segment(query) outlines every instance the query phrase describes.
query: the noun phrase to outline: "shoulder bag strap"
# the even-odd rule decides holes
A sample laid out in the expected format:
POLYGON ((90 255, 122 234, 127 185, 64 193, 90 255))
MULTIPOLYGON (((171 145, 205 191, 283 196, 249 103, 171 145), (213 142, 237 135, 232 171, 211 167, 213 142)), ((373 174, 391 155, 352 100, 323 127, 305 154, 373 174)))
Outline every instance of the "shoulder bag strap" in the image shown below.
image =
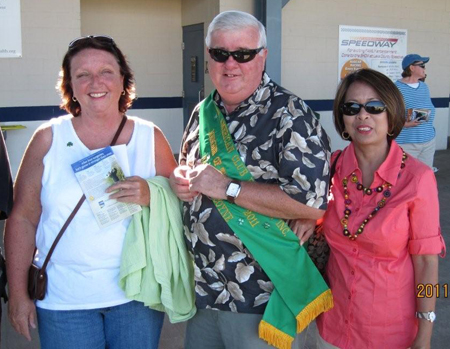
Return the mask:
MULTIPOLYGON (((39 274, 42 275, 44 274, 49 261, 54 250, 60 239, 77 212, 82 205, 86 198, 84 194, 83 194, 76 206, 64 224, 59 233, 55 239, 51 247, 41 268, 39 274)), ((116 132, 110 145, 114 146, 128 118, 124 115, 122 120, 116 132)), ((33 260, 37 250, 36 247, 33 256, 33 260)))

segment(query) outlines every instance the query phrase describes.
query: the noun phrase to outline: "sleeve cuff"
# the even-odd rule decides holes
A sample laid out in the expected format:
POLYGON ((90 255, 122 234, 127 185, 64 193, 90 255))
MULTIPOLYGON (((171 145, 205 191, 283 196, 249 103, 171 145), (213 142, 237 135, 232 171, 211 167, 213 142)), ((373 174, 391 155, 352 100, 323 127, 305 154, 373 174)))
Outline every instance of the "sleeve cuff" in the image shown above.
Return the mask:
POLYGON ((443 258, 446 254, 446 247, 445 243, 441 234, 433 237, 413 240, 410 240, 408 248, 410 254, 417 255, 429 254, 431 255, 438 254, 443 258))

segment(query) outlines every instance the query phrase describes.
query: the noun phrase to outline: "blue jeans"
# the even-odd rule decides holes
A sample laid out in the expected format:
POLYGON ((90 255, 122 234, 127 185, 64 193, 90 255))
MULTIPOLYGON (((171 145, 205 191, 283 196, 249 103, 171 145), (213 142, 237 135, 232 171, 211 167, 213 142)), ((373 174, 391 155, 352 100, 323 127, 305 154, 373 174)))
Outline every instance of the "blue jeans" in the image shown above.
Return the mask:
POLYGON ((59 311, 37 308, 39 336, 42 349, 129 349, 157 349, 164 318, 164 313, 156 311, 144 306, 141 302, 132 301, 128 303, 112 307, 88 310, 79 310, 59 311))

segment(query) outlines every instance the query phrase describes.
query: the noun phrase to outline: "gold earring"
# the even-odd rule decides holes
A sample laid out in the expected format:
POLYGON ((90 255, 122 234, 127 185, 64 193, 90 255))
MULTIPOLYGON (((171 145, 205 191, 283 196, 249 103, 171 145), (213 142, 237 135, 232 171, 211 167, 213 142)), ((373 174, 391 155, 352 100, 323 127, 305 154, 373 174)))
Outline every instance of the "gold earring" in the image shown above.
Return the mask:
POLYGON ((388 131, 387 135, 391 137, 394 135, 393 133, 389 133, 388 131))
POLYGON ((122 92, 122 95, 126 96, 124 95, 126 95, 126 91, 124 89, 122 92))
POLYGON ((75 96, 73 96, 72 99, 73 102, 77 103, 78 102, 75 96))
POLYGON ((348 132, 344 130, 341 134, 342 138, 345 140, 349 140, 350 136, 348 132))

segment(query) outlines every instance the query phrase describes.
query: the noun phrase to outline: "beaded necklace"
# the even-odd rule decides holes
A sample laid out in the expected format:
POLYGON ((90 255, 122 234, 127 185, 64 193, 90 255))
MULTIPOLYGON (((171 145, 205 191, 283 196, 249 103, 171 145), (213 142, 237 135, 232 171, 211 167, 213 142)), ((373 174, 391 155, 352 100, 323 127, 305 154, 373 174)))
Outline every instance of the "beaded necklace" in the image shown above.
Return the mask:
MULTIPOLYGON (((359 181, 357 176, 355 172, 352 172, 350 181, 356 185, 357 190, 362 190, 364 194, 371 195, 374 191, 378 193, 383 193, 382 200, 378 201, 377 205, 373 211, 365 218, 353 236, 348 229, 348 225, 349 217, 352 212, 350 208, 351 201, 348 189, 348 181, 347 176, 343 178, 342 182, 344 190, 344 201, 345 207, 344 212, 344 216, 341 220, 341 224, 343 227, 343 234, 353 241, 361 234, 363 233, 365 227, 373 217, 377 214, 379 210, 383 208, 386 204, 387 199, 392 195, 390 190, 392 186, 390 183, 386 182, 379 186, 373 189, 364 187, 359 181)), ((407 156, 403 150, 402 161, 399 169, 404 169, 407 156)))

